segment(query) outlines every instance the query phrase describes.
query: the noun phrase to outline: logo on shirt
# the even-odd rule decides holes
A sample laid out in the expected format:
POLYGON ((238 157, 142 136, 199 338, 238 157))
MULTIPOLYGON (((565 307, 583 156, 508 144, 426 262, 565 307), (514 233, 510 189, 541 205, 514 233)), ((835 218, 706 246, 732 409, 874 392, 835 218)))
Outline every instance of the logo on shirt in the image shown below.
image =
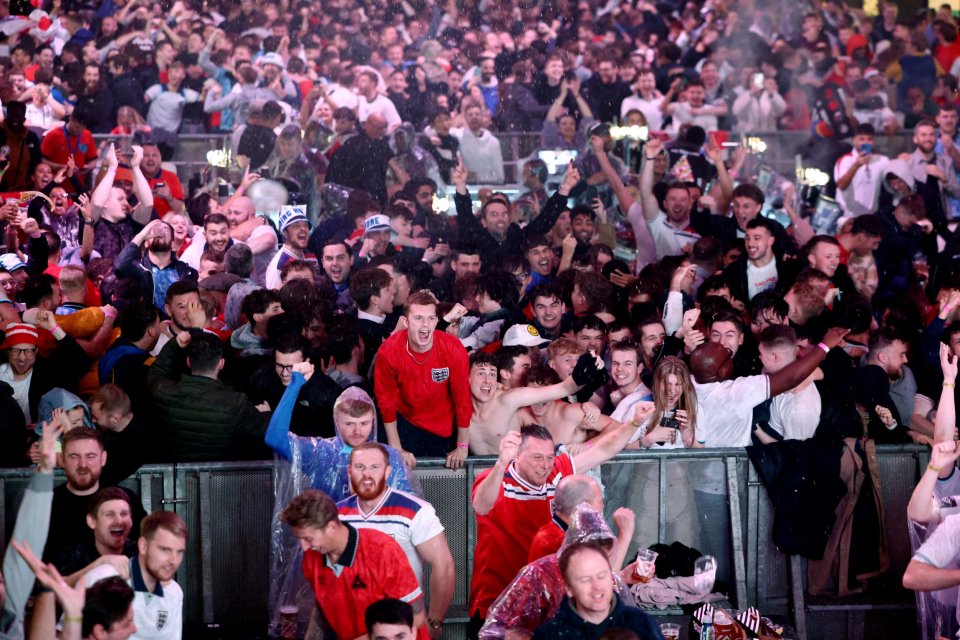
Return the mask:
POLYGON ((353 589, 366 589, 367 587, 360 577, 360 575, 356 576, 352 586, 353 589))
POLYGON ((431 369, 431 376, 432 380, 436 383, 440 383, 444 382, 448 380, 450 375, 449 368, 443 367, 445 368, 435 368, 431 369))
POLYGON ((160 610, 162 611, 158 611, 157 618, 157 630, 162 630, 168 621, 169 613, 166 611, 160 610))

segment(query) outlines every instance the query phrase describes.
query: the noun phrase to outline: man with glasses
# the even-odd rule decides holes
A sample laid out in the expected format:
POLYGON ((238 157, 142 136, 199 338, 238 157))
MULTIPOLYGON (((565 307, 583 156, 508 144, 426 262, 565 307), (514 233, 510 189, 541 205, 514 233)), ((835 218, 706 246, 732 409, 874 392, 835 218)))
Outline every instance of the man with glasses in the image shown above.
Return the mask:
POLYGON ((0 382, 4 382, 13 389, 13 397, 23 412, 26 423, 35 423, 38 418, 38 409, 41 396, 56 387, 74 389, 80 377, 90 365, 89 359, 77 342, 58 327, 53 312, 48 310, 40 310, 36 313, 35 324, 11 323, 5 329, 5 337, 0 349, 6 350, 7 362, 0 365, 0 382), (50 332, 56 340, 58 348, 49 356, 38 356, 39 328, 50 332))
MULTIPOLYGON (((333 406, 342 389, 329 377, 319 370, 300 388, 290 421, 290 431, 299 436, 328 438, 334 436, 333 406)), ((286 335, 277 340, 274 346, 273 362, 264 364, 252 377, 248 393, 254 404, 267 403, 275 411, 292 379, 294 366, 308 361, 310 350, 309 345, 301 335, 286 335)))

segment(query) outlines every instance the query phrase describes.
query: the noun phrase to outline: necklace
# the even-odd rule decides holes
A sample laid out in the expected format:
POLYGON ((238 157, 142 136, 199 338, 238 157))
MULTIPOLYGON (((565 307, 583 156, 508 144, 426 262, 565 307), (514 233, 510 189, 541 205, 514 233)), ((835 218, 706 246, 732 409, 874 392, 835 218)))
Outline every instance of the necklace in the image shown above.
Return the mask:
POLYGON ((429 357, 429 352, 430 351, 426 352, 427 357, 425 358, 423 362, 418 361, 414 355, 410 348, 409 341, 406 344, 406 350, 407 352, 417 365, 423 366, 429 357))

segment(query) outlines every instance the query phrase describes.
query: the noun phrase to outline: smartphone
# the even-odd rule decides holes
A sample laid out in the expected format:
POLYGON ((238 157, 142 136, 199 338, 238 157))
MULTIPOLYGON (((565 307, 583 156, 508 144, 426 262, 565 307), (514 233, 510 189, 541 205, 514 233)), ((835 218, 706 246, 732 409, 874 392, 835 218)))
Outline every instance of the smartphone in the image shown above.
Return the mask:
POLYGON ((764 85, 765 77, 763 73, 755 73, 753 76, 753 81, 754 87, 758 89, 762 89, 764 85))
POLYGON ((872 153, 873 147, 872 143, 865 143, 860 146, 859 152, 860 150, 861 155, 869 155, 872 153))

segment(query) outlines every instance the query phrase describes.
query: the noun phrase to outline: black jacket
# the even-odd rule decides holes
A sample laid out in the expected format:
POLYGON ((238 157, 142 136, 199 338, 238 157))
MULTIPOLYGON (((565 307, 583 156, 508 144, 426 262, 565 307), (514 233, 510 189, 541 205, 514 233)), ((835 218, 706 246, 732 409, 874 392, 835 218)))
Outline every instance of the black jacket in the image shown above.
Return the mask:
MULTIPOLYGON (((730 290, 732 296, 746 303, 750 301, 749 294, 749 286, 747 272, 748 259, 746 253, 743 253, 737 261, 725 268, 722 275, 730 290)), ((776 264, 778 279, 784 274, 784 267, 781 259, 774 252, 774 260, 776 264)))
POLYGON ((840 477, 840 460, 844 446, 841 440, 812 440, 790 440, 764 445, 747 447, 747 452, 767 490, 774 508, 773 539, 778 549, 785 554, 800 554, 812 559, 821 559, 836 517, 835 509, 846 492, 846 486, 840 477))
MULTIPOLYGON (((114 262, 114 270, 117 278, 129 278, 137 281, 144 300, 154 301, 154 284, 149 254, 141 251, 141 247, 131 241, 124 248, 114 262)), ((172 255, 172 266, 177 270, 177 281, 187 280, 198 281, 198 275, 197 271, 172 255)))
POLYGON ((39 418, 39 406, 40 398, 51 389, 59 387, 76 393, 79 380, 90 367, 91 362, 88 356, 74 339, 68 335, 57 341, 57 348, 47 357, 38 356, 34 365, 28 395, 32 422, 36 422, 39 418))
POLYGON ((29 461, 26 455, 30 433, 26 428, 26 421, 18 403, 13 399, 13 390, 6 382, 0 382, 0 467, 6 468, 27 466, 29 461))
POLYGON ((153 401, 157 423, 163 426, 162 462, 199 462, 247 459, 268 459, 270 455, 263 442, 269 415, 258 411, 245 393, 230 390, 219 380, 186 373, 186 353, 175 340, 170 340, 164 347, 151 367, 148 377, 148 385, 153 401))
MULTIPOLYGON (((341 387, 328 376, 317 370, 306 384, 300 390, 290 423, 290 432, 303 437, 319 437, 328 438, 336 435, 333 419, 333 406, 342 391, 341 387)), ((286 389, 277 374, 274 365, 270 363, 258 369, 251 379, 248 394, 254 405, 266 401, 275 411, 286 389)))
POLYGON ((325 182, 357 189, 363 189, 375 197, 380 203, 385 204, 387 199, 386 176, 393 153, 387 141, 383 138, 373 140, 362 130, 347 140, 336 150, 331 158, 325 182))
POLYGON ((470 195, 455 194, 455 201, 459 234, 462 239, 469 238, 480 251, 483 271, 502 264, 504 257, 512 255, 525 255, 525 241, 529 235, 545 235, 552 229, 560 215, 566 208, 567 197, 555 192, 548 200, 539 216, 535 217, 524 229, 515 223, 510 224, 502 240, 497 239, 483 227, 478 217, 473 213, 470 195))
POLYGON ((642 640, 661 640, 663 636, 653 618, 638 608, 625 605, 615 594, 615 605, 610 615, 601 624, 594 624, 586 621, 572 610, 568 597, 564 597, 557 612, 552 619, 537 629, 533 636, 533 640, 597 640, 609 629, 626 629, 632 631, 642 640))

